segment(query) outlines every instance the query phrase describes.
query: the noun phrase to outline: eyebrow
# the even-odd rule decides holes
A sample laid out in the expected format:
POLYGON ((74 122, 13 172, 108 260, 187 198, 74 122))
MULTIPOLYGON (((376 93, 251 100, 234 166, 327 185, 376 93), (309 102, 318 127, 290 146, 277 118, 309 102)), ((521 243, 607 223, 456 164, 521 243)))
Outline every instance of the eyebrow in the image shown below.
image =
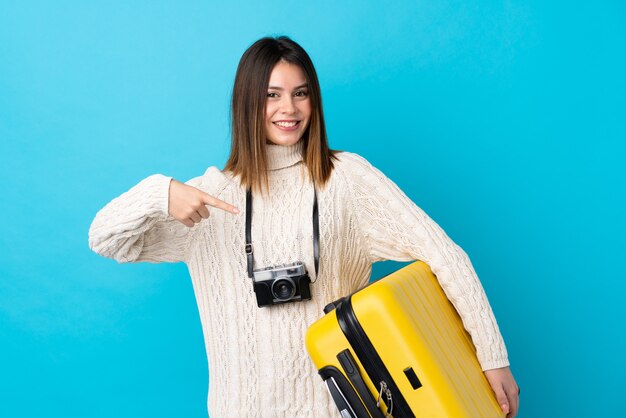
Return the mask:
MULTIPOLYGON (((308 87, 308 83, 304 83, 304 84, 297 86, 293 89, 296 90, 305 87, 309 88, 308 87)), ((285 90, 283 88, 275 86, 269 86, 268 89, 272 89, 281 91, 285 90)))

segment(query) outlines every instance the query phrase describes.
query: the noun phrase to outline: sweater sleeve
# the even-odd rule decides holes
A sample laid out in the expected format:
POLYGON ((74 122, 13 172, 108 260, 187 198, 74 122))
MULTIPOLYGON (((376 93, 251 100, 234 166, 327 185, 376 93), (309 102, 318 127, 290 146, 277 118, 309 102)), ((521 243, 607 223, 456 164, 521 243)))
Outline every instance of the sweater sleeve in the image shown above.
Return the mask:
MULTIPOLYGON (((168 214, 169 187, 172 178, 159 174, 155 174, 144 179, 136 185, 110 202, 97 213, 89 229, 89 246, 95 252, 105 257, 113 259, 121 263, 146 261, 151 262, 174 262, 183 261, 187 236, 193 228, 187 227, 168 214)), ((186 183, 196 186, 200 177, 186 183)))
POLYGON ((353 208, 359 223, 358 225, 372 262, 383 260, 407 261, 420 260, 427 263, 436 276, 443 290, 458 312, 466 329, 471 336, 477 351, 477 356, 483 370, 509 366, 507 351, 491 308, 483 288, 466 253, 448 237, 444 231, 403 193, 394 183, 362 157, 355 154, 350 154, 343 157, 348 160, 353 178, 352 185, 353 208))

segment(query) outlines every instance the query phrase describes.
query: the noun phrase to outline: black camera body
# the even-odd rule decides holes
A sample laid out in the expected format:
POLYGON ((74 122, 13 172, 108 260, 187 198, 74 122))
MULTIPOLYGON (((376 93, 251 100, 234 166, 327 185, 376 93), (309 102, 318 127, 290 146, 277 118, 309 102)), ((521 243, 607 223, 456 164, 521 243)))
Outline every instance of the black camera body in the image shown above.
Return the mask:
POLYGON ((253 272, 253 278, 254 282, 253 286, 257 299, 257 303, 259 307, 269 306, 294 301, 302 301, 311 299, 310 286, 311 280, 302 261, 294 263, 255 270, 253 272))

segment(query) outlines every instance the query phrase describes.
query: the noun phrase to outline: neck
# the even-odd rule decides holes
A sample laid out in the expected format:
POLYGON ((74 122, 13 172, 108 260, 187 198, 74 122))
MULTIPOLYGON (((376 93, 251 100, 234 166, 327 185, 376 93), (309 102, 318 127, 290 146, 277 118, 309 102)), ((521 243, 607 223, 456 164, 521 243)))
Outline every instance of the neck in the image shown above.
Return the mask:
POLYGON ((289 167, 297 164, 302 161, 302 155, 303 141, 301 140, 293 145, 285 145, 267 144, 266 149, 268 161, 268 170, 277 170, 289 167))

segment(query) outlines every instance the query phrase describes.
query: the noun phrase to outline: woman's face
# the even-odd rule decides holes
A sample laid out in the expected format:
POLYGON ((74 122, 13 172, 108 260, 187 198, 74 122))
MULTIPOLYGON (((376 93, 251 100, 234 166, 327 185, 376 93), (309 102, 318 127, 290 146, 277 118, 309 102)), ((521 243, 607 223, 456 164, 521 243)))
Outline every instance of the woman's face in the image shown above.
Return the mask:
POLYGON ((303 135, 309 123, 311 114, 311 106, 308 91, 308 87, 304 73, 299 66, 280 60, 273 69, 270 77, 266 100, 265 127, 268 142, 279 145, 292 145, 298 142, 303 135))

